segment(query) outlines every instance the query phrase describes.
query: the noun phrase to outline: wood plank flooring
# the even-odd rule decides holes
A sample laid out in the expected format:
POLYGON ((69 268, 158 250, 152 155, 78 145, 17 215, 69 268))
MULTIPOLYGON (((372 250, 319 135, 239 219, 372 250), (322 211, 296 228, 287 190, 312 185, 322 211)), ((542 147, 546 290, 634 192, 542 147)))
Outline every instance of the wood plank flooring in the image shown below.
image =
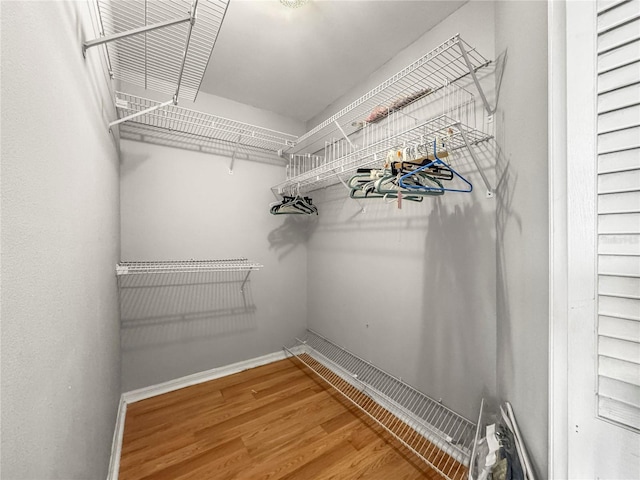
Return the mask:
POLYGON ((414 456, 390 435, 318 378, 290 360, 285 360, 127 405, 126 417, 119 476, 120 480, 157 479, 268 479, 372 479, 389 480, 412 479, 439 479, 443 478, 414 456))

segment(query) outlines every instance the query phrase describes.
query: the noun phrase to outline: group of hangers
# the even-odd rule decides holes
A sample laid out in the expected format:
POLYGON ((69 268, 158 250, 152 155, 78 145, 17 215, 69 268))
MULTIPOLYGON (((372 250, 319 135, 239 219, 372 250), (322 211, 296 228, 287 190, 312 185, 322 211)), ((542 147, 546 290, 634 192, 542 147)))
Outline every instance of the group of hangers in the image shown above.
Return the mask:
POLYGON ((416 144, 388 152, 383 165, 381 169, 372 168, 358 169, 357 173, 351 177, 347 185, 350 189, 350 197, 356 199, 364 199, 381 198, 387 200, 400 202, 402 199, 410 201, 421 202, 425 196, 439 196, 448 191, 459 192, 472 192, 472 184, 442 159, 449 156, 446 139, 436 139, 429 143, 416 144), (455 178, 460 178, 466 187, 462 188, 453 188, 446 185, 455 178))
MULTIPOLYGON (((388 151, 382 168, 366 168, 358 169, 356 174, 349 179, 347 186, 350 190, 350 197, 356 199, 367 199, 382 198, 389 203, 397 201, 399 209, 403 200, 421 202, 426 196, 440 196, 447 192, 471 192, 473 188, 472 184, 443 159, 450 156, 448 141, 452 131, 449 135, 426 143, 418 143, 398 149, 388 151), (449 184, 454 179, 459 179, 453 188, 449 184)), ((298 192, 283 196, 282 201, 271 205, 270 212, 275 215, 289 214, 306 215, 318 214, 318 210, 310 197, 304 197, 298 192)))
POLYGON ((272 204, 270 208, 270 213, 274 215, 293 214, 310 215, 314 214, 318 215, 318 208, 312 203, 312 199, 309 197, 302 197, 298 192, 296 195, 284 196, 281 202, 272 204))

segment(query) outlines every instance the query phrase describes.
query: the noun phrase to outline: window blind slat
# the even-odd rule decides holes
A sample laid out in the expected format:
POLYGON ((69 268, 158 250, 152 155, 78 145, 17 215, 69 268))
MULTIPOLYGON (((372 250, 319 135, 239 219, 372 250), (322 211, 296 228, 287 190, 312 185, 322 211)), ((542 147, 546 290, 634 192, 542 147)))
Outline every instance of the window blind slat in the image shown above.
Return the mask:
POLYGON ((640 385, 640 365, 635 363, 600 355, 599 358, 598 374, 609 378, 635 385, 640 385))
POLYGON ((637 127, 619 130, 599 135, 598 140, 598 153, 602 153, 622 150, 640 147, 640 127, 636 126, 637 127))
POLYGON ((640 408, 640 387, 608 378, 609 377, 599 377, 599 390, 603 396, 612 399, 640 408))
POLYGON ((618 338, 632 341, 636 341, 640 336, 640 322, 633 320, 623 319, 605 316, 599 316, 598 329, 599 335, 608 336, 614 338, 618 338))
POLYGON ((616 400, 601 396, 598 400, 599 406, 599 414, 603 417, 613 420, 636 429, 640 429, 640 409, 616 400))
POLYGON ((640 213, 624 213, 620 214, 600 215, 598 218, 598 232, 601 234, 624 234, 633 233, 637 234, 640 233, 640 213))
POLYGON ((632 42, 640 37, 640 23, 638 20, 628 23, 608 32, 598 35, 597 49, 599 53, 607 51, 617 46, 632 42))
MULTIPOLYGON (((602 154, 598 156, 598 173, 601 174, 623 170, 640 169, 640 149, 634 149, 606 154, 602 154)), ((601 117, 606 117, 610 115, 617 115, 621 112, 632 111, 637 112, 638 117, 638 121, 640 121, 640 105, 635 107, 625 109, 609 114, 604 115, 601 117)), ((638 203, 640 208, 640 200, 638 203)))
MULTIPOLYGON (((603 132, 624 129, 634 125, 640 125, 640 105, 636 105, 616 110, 608 113, 604 113, 598 116, 598 131, 603 132)), ((640 63, 636 64, 639 71, 640 71, 640 63)))
POLYGON ((598 273, 604 275, 629 276, 640 277, 640 261, 638 257, 630 256, 604 255, 599 255, 598 260, 598 273))
POLYGON ((631 1, 633 2, 627 2, 622 4, 617 7, 598 15, 597 25, 599 31, 605 29, 609 28, 637 15, 640 14, 640 7, 638 2, 631 1))
POLYGON ((633 63, 600 75, 598 81, 598 92, 600 93, 632 85, 640 81, 640 65, 637 63, 633 63))
POLYGON ((601 295, 599 298, 599 314, 604 315, 627 318, 628 319, 640 320, 640 300, 631 298, 608 296, 601 295))
POLYGON ((597 9, 598 15, 604 13, 608 10, 616 7, 631 0, 597 0, 597 9))
POLYGON ((604 234, 598 236, 598 253, 605 255, 619 255, 636 256, 635 260, 630 257, 629 261, 638 263, 640 261, 640 257, 637 257, 640 253, 640 235, 635 234, 621 235, 608 235, 604 234))
POLYGON ((640 60, 640 40, 626 45, 599 56, 597 62, 597 67, 599 72, 605 72, 630 62, 640 60))
POLYGON ((597 110, 599 114, 617 109, 623 108, 640 103, 640 90, 635 86, 631 86, 617 90, 607 93, 598 95, 597 104, 597 110))
POLYGON ((598 193, 601 194, 609 192, 631 191, 640 190, 640 169, 628 171, 598 175, 598 193))
POLYGON ((640 297, 640 278, 605 276, 600 276, 598 280, 598 293, 601 295, 614 295, 630 297, 640 297))
MULTIPOLYGON (((600 355, 632 363, 640 366, 640 344, 635 341, 622 340, 620 339, 600 336, 598 340, 598 351, 600 355)), ((637 384, 640 386, 640 377, 637 384)))
POLYGON ((601 195, 598 200, 598 213, 603 214, 611 213, 634 212, 640 212, 640 191, 636 191, 634 192, 629 192, 605 195, 601 195))

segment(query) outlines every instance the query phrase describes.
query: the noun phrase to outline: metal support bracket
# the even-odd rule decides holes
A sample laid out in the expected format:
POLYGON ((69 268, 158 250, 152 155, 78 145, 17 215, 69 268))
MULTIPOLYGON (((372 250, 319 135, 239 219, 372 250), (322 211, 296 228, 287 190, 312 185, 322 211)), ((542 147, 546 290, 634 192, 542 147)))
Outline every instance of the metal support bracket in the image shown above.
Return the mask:
POLYGON ((478 158, 471 144, 468 139, 467 135, 464 129, 460 123, 456 123, 454 126, 458 129, 468 150, 475 165, 487 189, 486 198, 494 198, 494 191, 483 170, 481 166, 478 158))
POLYGON ((339 130, 350 145, 354 150, 357 149, 357 146, 349 139, 347 135, 343 129, 336 120, 334 122, 339 130))
MULTIPOLYGON (((83 57, 86 57, 86 52, 89 48, 111 42, 117 40, 137 35, 151 31, 176 25, 182 23, 193 22, 194 15, 190 14, 189 16, 177 19, 168 20, 166 21, 140 27, 127 31, 114 34, 83 42, 82 47, 82 51, 83 57)), ((192 13, 196 13, 193 9, 192 13)))
POLYGON ((176 102, 179 95, 184 69, 189 49, 189 46, 192 34, 193 26, 195 25, 198 0, 193 0, 189 20, 190 24, 188 29, 184 52, 181 65, 180 72, 178 77, 177 86, 175 94, 176 102))
POLYGON ((109 123, 109 131, 114 126, 132 119, 149 113, 164 107, 171 105, 177 105, 177 100, 175 95, 171 100, 164 102, 146 109, 126 116, 109 123))
POLYGON ((492 115, 496 112, 496 107, 492 107, 490 106, 483 89, 480 83, 475 70, 472 65, 462 41, 459 41, 458 43, 462 56, 468 68, 473 80, 476 87, 478 91, 488 115, 492 115))
MULTIPOLYGON (((340 176, 336 171, 334 168, 332 171, 338 179, 347 190, 350 190, 349 186, 346 183, 340 176)), ((361 210, 362 213, 366 213, 366 209, 363 205, 358 199, 354 198, 353 200, 355 200, 358 204, 360 206, 361 210)))
POLYGON ((248 270, 246 274, 243 282, 240 289, 243 294, 244 294, 244 288, 247 282, 251 272, 251 270, 248 270))
POLYGON ((234 146, 234 150, 231 158, 231 162, 229 168, 229 174, 232 175, 233 173, 233 169, 238 149, 238 147, 242 138, 242 134, 240 134, 234 146))

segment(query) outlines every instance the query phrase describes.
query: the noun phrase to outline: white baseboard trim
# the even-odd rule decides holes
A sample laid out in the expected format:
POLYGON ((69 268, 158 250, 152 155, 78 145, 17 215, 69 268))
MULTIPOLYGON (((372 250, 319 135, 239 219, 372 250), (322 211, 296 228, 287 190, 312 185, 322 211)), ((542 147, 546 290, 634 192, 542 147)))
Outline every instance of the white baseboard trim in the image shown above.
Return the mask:
POLYGON ((288 357, 284 351, 271 353, 263 356, 200 372, 158 384, 130 391, 123 394, 124 399, 128 404, 133 403, 159 395, 219 378, 278 361, 288 357))
POLYGON ((116 423, 113 435, 111 454, 108 473, 107 480, 118 480, 119 468, 123 437, 125 420, 127 407, 127 403, 122 394, 121 396, 116 419, 116 423))

